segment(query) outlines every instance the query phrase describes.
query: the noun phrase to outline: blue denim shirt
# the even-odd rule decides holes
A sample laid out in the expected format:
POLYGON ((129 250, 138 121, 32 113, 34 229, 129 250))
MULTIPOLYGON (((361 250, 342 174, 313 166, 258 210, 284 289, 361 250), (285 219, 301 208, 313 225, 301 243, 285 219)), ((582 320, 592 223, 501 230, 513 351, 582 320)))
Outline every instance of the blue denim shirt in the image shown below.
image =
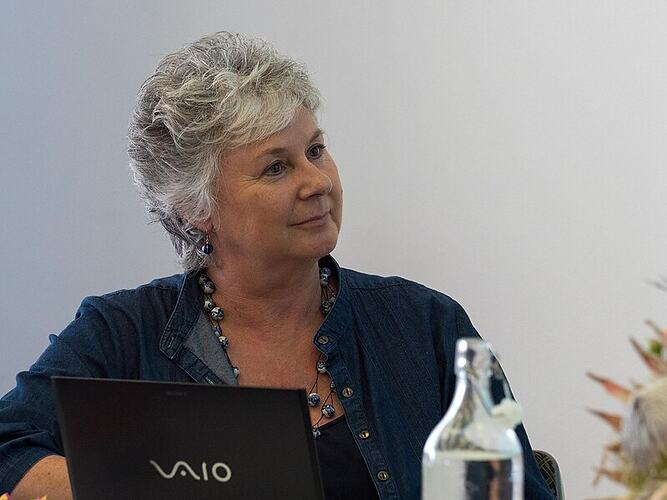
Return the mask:
MULTIPOLYGON (((443 294, 398 277, 378 277, 340 268, 329 256, 324 262, 339 274, 339 290, 335 305, 313 338, 314 346, 327 357, 327 366, 345 411, 347 424, 364 459, 381 500, 420 498, 422 448, 429 433, 442 417, 452 398, 456 379, 453 368, 455 342, 462 337, 478 335, 461 306, 443 294)), ((230 367, 212 332, 201 306, 203 300, 196 275, 191 273, 159 279, 133 290, 122 290, 104 296, 85 298, 74 319, 59 336, 51 335, 49 347, 29 370, 18 375, 16 387, 0 400, 0 491, 11 491, 28 469, 47 454, 64 454, 49 377, 56 375, 205 383, 209 384, 236 383, 230 367)), ((534 460, 523 426, 516 430, 524 448, 525 472, 525 498, 530 499, 551 499, 534 460)), ((498 400, 503 391, 499 383, 492 388, 498 400)))

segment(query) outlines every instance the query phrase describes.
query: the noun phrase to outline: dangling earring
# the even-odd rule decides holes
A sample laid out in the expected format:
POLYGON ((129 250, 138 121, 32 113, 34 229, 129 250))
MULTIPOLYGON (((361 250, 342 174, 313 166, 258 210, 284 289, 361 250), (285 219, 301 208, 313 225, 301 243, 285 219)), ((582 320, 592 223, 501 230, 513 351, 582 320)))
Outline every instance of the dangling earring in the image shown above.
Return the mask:
POLYGON ((201 250, 204 254, 209 255, 213 252, 214 247, 210 244, 209 240, 209 236, 210 235, 206 234, 205 241, 201 248, 201 250))

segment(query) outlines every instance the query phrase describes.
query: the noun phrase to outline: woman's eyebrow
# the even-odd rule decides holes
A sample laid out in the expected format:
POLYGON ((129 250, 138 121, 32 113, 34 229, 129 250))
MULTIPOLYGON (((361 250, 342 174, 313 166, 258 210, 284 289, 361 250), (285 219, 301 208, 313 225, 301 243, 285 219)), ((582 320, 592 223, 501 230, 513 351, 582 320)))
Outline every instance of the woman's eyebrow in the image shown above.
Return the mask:
POLYGON ((323 129, 319 128, 315 131, 315 132, 313 136, 311 137, 310 142, 311 142, 316 138, 321 135, 324 135, 325 133, 323 129))
MULTIPOLYGON (((272 155, 286 153, 287 149, 283 147, 276 147, 272 148, 269 148, 258 153, 255 158, 259 158, 268 155, 272 155)), ((321 135, 324 135, 324 129, 318 128, 314 133, 308 142, 311 142, 321 135)))

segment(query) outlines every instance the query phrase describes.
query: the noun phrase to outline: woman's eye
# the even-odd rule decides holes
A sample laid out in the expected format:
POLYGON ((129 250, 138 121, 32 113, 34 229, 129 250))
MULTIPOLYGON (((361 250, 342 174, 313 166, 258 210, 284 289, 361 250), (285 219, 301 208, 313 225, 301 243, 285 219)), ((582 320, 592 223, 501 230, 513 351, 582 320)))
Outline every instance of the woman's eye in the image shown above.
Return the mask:
POLYGON ((324 144, 314 144, 309 150, 309 154, 311 158, 316 159, 320 158, 323 154, 326 147, 324 144))
POLYGON ((264 173, 267 175, 271 176, 275 176, 280 174, 285 170, 285 166, 281 162, 277 162, 272 164, 268 167, 267 168, 264 173))

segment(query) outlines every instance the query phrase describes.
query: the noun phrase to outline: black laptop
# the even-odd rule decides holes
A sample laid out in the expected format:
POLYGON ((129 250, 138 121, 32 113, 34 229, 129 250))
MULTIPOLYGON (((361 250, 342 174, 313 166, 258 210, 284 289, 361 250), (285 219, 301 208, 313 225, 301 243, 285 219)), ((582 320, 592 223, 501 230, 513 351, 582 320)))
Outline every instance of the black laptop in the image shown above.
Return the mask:
POLYGON ((120 499, 201 500, 214 499, 237 500, 287 499, 324 500, 323 492, 304 390, 268 389, 159 382, 53 377, 53 383, 57 397, 59 417, 68 468, 75 500, 116 500, 120 499))

